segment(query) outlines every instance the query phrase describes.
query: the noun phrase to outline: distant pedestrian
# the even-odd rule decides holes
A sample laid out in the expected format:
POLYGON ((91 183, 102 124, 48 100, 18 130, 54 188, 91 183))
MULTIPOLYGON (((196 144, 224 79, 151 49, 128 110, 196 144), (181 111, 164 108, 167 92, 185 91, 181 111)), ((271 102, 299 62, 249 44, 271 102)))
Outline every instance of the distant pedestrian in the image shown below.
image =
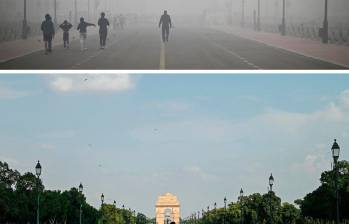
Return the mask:
POLYGON ((170 29, 171 27, 172 29, 172 24, 170 16, 167 14, 167 10, 165 10, 163 15, 161 17, 159 23, 159 28, 162 27, 162 38, 163 42, 168 42, 169 35, 170 29))
POLYGON ((55 31, 54 24, 53 24, 51 16, 48 14, 45 15, 45 20, 43 21, 41 25, 41 29, 43 33, 43 37, 45 50, 45 54, 47 54, 50 52, 52 52, 52 40, 54 37, 55 31))
POLYGON ((102 11, 101 16, 98 21, 99 30, 100 42, 100 49, 104 49, 106 44, 106 40, 108 31, 108 26, 110 25, 108 19, 105 18, 105 13, 103 12, 102 11))
POLYGON ((69 31, 72 27, 72 24, 70 23, 66 20, 64 20, 64 22, 59 26, 63 31, 63 40, 64 48, 69 48, 69 31))
POLYGON ((81 51, 86 50, 87 50, 86 45, 85 47, 87 35, 87 27, 90 26, 96 26, 96 25, 91 23, 85 22, 83 17, 80 18, 80 23, 78 25, 77 30, 79 30, 80 34, 80 41, 81 51))

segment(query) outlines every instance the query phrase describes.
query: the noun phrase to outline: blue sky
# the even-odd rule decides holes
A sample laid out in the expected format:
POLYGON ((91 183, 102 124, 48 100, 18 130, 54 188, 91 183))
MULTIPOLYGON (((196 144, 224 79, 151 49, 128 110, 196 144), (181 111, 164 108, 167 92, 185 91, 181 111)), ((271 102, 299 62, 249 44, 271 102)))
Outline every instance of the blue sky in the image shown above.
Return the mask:
POLYGON ((319 176, 322 171, 330 168, 331 160, 330 148, 335 137, 342 148, 341 158, 347 160, 349 155, 345 145, 349 146, 349 75, 262 75, 118 75, 88 74, 82 75, 1 75, 0 83, 0 158, 22 172, 34 170, 36 160, 40 159, 43 169, 43 181, 48 189, 68 189, 82 182, 88 202, 98 207, 101 192, 105 194, 107 202, 117 201, 118 206, 125 205, 150 216, 154 216, 154 205, 158 195, 169 192, 177 195, 182 205, 182 216, 214 204, 222 205, 225 196, 231 201, 236 201, 241 186, 246 194, 267 191, 267 181, 271 171, 275 178, 274 190, 285 201, 292 202, 319 186, 319 176))

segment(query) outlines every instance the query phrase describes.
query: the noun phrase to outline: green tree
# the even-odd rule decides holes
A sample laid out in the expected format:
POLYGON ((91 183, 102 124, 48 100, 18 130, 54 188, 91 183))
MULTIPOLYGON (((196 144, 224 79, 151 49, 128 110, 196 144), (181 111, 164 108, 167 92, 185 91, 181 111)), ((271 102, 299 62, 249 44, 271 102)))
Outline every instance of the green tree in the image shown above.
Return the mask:
MULTIPOLYGON (((300 205, 301 211, 303 217, 311 217, 315 219, 331 220, 335 220, 335 205, 336 201, 335 196, 335 174, 333 170, 325 171, 321 174, 320 182, 322 184, 316 189, 312 192, 308 194, 301 200, 295 201, 300 205)), ((347 172, 349 169, 349 161, 338 161, 338 167, 340 172, 338 180, 339 184, 338 185, 339 189, 341 218, 344 219, 349 219, 349 213, 346 212, 349 205, 349 173, 347 172)))

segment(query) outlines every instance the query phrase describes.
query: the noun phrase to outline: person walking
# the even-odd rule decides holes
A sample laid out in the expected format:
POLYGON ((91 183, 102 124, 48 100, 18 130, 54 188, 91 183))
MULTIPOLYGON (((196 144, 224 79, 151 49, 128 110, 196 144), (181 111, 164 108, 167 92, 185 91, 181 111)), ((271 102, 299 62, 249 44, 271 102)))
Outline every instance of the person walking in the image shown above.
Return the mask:
POLYGON ((79 30, 80 34, 80 41, 81 51, 87 50, 86 45, 87 31, 87 27, 90 26, 96 26, 96 25, 91 23, 85 22, 83 17, 80 18, 80 23, 78 25, 77 30, 79 30))
POLYGON ((63 40, 64 48, 70 49, 69 48, 69 30, 72 28, 72 24, 67 21, 68 20, 64 20, 64 22, 59 26, 63 31, 63 40))
POLYGON ((168 42, 169 35, 170 29, 172 26, 171 17, 167 14, 167 10, 165 10, 163 15, 161 17, 159 23, 159 28, 162 27, 162 38, 163 42, 168 42))
POLYGON ((106 44, 106 40, 108 31, 108 26, 110 25, 108 19, 105 18, 105 13, 103 12, 102 11, 101 16, 98 21, 99 30, 100 42, 100 49, 104 49, 106 44))
POLYGON ((45 20, 43 21, 41 25, 41 29, 43 33, 44 46, 45 50, 45 54, 52 52, 52 41, 54 37, 55 31, 54 24, 53 24, 51 16, 48 14, 45 15, 45 20))

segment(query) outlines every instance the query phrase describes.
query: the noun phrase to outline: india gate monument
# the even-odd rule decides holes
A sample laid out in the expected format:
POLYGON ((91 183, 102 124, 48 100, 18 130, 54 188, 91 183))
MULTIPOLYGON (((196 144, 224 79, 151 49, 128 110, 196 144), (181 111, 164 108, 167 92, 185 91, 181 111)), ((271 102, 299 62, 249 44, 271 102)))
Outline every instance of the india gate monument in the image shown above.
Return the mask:
POLYGON ((167 194, 161 195, 159 196, 155 206, 156 208, 156 224, 170 224, 171 222, 175 222, 176 224, 180 224, 180 204, 176 196, 170 193, 165 193, 167 194))

